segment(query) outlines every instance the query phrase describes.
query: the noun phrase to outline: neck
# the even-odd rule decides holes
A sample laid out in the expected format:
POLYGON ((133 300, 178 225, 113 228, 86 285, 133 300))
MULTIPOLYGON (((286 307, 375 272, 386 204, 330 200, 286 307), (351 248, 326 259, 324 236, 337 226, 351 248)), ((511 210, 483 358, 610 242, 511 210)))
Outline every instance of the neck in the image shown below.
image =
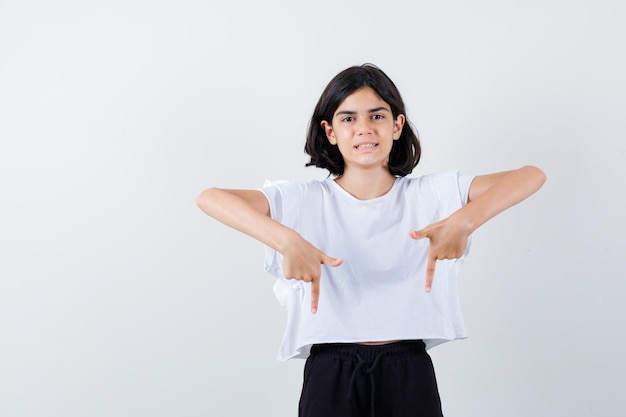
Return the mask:
POLYGON ((378 170, 374 171, 370 170, 346 170, 343 175, 335 180, 343 189, 359 200, 367 200, 379 197, 386 194, 392 187, 395 181, 395 177, 385 167, 384 171, 378 170))

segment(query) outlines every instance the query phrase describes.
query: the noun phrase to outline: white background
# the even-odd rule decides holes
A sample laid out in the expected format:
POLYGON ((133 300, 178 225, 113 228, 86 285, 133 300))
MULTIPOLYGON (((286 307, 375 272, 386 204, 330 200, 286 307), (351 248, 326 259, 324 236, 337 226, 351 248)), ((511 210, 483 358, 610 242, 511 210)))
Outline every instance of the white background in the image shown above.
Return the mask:
POLYGON ((89 416, 296 416, 303 361, 277 362, 275 358, 286 317, 271 293, 272 278, 262 271, 263 245, 210 219, 195 206, 196 194, 210 186, 256 188, 266 179, 325 178, 325 171, 305 167, 304 136, 313 107, 326 83, 345 67, 370 61, 381 67, 398 85, 423 142, 423 161, 412 175, 452 169, 481 174, 533 164, 545 170, 549 181, 537 194, 488 223, 475 234, 473 252, 461 275, 461 298, 471 338, 432 349, 446 417, 624 416, 625 363, 624 354, 626 245, 624 241, 626 154, 626 8, 622 1, 310 1, 105 1, 0 1, 0 417, 89 416))

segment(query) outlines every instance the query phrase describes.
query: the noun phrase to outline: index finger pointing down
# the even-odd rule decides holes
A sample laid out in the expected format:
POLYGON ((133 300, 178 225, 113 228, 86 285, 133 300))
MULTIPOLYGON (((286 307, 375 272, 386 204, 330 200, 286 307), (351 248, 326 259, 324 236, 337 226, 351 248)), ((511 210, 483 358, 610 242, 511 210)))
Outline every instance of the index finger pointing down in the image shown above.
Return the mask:
POLYGON ((426 279, 425 288, 426 292, 430 292, 431 291, 435 268, 436 258, 435 256, 429 253, 428 257, 428 261, 426 269, 426 279))
POLYGON ((312 314, 316 314, 318 307, 319 296, 320 290, 320 281, 319 279, 315 279, 311 281, 311 310, 312 314))

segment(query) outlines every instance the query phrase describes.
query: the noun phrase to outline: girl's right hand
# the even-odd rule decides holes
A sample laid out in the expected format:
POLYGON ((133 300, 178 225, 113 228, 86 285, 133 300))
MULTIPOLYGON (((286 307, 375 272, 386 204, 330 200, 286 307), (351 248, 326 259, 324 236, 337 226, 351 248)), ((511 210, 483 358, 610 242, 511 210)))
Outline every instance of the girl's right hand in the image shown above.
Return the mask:
POLYGON ((327 265, 332 267, 336 267, 342 264, 344 258, 334 258, 325 254, 295 232, 282 252, 283 258, 283 270, 285 278, 300 280, 311 283, 311 313, 316 314, 318 307, 319 295, 320 291, 321 269, 322 264, 327 265))
POLYGON ((312 294, 311 307, 312 312, 316 313, 318 306, 321 270, 322 264, 334 267, 339 266, 343 262, 342 258, 336 259, 328 256, 316 248, 295 231, 279 223, 271 218, 269 204, 264 194, 258 190, 239 190, 211 188, 202 192, 197 199, 198 206, 207 214, 221 222, 256 239, 283 254, 283 270, 286 278, 311 282, 311 290, 312 294))

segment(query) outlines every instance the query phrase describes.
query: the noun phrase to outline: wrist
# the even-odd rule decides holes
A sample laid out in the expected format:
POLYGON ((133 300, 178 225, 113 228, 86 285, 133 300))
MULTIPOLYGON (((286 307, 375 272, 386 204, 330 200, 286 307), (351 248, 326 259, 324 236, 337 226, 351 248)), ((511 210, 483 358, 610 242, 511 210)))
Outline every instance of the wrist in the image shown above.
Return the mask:
POLYGON ((293 246, 293 242, 301 237, 298 233, 291 229, 285 226, 281 225, 281 230, 276 236, 275 244, 274 249, 282 254, 289 248, 293 246))
POLYGON ((473 214, 470 206, 466 204, 466 206, 458 210, 450 216, 450 220, 460 229, 464 231, 468 235, 469 235, 476 230, 479 226, 475 216, 473 214))

